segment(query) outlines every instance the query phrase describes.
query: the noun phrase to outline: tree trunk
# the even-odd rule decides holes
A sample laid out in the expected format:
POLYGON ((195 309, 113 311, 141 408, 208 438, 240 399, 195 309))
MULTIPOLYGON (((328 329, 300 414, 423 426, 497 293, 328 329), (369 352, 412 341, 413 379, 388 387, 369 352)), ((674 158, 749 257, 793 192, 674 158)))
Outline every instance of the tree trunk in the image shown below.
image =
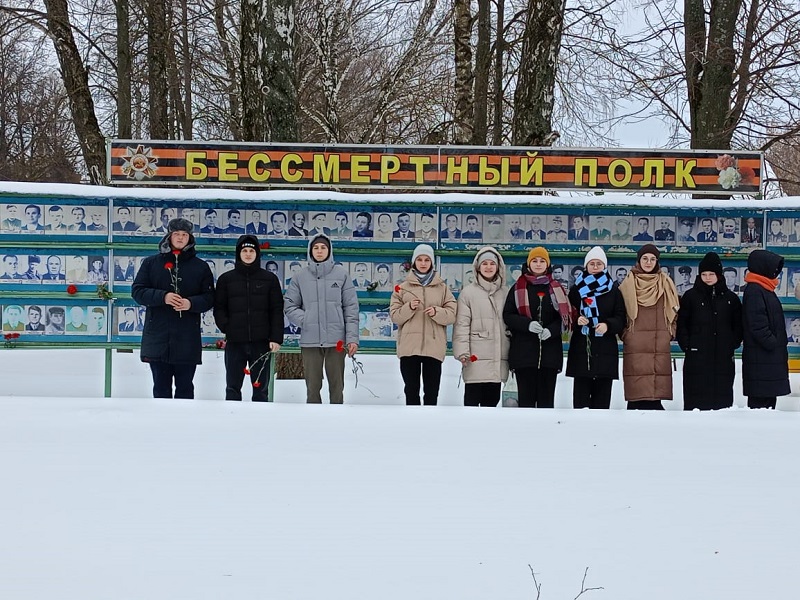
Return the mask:
POLYGON ((166 18, 165 0, 152 0, 145 3, 147 26, 147 53, 149 100, 149 134, 152 139, 169 139, 168 114, 168 84, 167 80, 168 56, 167 45, 169 39, 166 18))
POLYGON ((241 121, 241 112, 238 80, 235 61, 228 37, 228 29, 225 23, 225 8, 228 3, 223 0, 215 0, 214 7, 214 21, 221 48, 223 60, 229 83, 227 94, 229 106, 229 125, 233 139, 237 141, 242 140, 241 121))
POLYGON ((183 58, 183 104, 182 119, 183 139, 192 141, 193 135, 192 85, 192 59, 193 51, 190 44, 189 35, 188 0, 181 0, 181 24, 182 28, 181 37, 181 43, 183 58))
POLYGON ((741 0, 718 0, 711 3, 708 32, 706 28, 703 0, 684 0, 685 49, 687 66, 686 73, 691 122, 691 147, 701 149, 729 149, 735 125, 731 120, 731 105, 733 97, 736 62, 736 51, 734 47, 734 36, 736 31, 738 14, 742 4, 741 0))
POLYGON ((528 0, 526 22, 516 90, 514 98, 513 142, 517 146, 550 146, 555 136, 552 130, 552 119, 554 104, 555 81, 562 35, 565 0, 528 0))
POLYGON ((122 139, 132 139, 131 102, 132 61, 131 56, 129 16, 129 5, 128 0, 116 0, 117 46, 116 50, 117 62, 117 100, 116 104, 117 114, 117 134, 122 139))
POLYGON ((488 102, 488 94, 491 63, 490 40, 490 0, 478 0, 477 41, 475 59, 474 102, 474 110, 473 131, 471 143, 475 145, 485 145, 487 136, 488 102))
POLYGON ((455 77, 454 88, 455 98, 453 143, 463 145, 471 142, 473 131, 473 116, 474 112, 473 95, 473 78, 471 38, 472 20, 470 6, 470 0, 454 0, 454 35, 455 77))
POLYGON ((68 96, 75 130, 80 144, 83 157, 91 182, 98 185, 105 183, 105 140, 100 130, 88 81, 88 74, 74 39, 66 0, 45 0, 47 15, 47 26, 60 64, 62 77, 68 96))
POLYGON ((282 352, 277 355, 276 368, 276 379, 304 379, 304 373, 301 353, 290 353, 282 352))
POLYGON ((502 145, 503 137, 503 116, 504 92, 503 79, 504 71, 503 67, 504 45, 504 0, 497 0, 497 15, 495 53, 494 86, 493 107, 493 118, 492 145, 497 146, 502 145))
POLYGON ((244 140, 257 142, 268 141, 297 141, 297 118, 298 104, 294 68, 294 0, 241 0, 241 88, 243 115, 242 129, 244 140))

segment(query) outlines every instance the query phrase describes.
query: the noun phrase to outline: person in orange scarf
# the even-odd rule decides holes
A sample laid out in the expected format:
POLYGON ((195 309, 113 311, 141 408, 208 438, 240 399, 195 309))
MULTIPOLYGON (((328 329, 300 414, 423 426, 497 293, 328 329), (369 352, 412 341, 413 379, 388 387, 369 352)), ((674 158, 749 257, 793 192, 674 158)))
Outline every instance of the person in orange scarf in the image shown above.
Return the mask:
POLYGON ((746 285, 743 297, 743 328, 744 340, 742 356, 743 391, 748 400, 748 408, 775 408, 777 398, 791 393, 788 372, 788 342, 782 306, 775 292, 785 259, 777 254, 764 250, 754 250, 748 257, 748 272, 745 278, 746 285))
POLYGON ((679 300, 675 285, 668 275, 662 272, 659 263, 660 251, 652 244, 646 244, 640 248, 637 254, 637 262, 619 288, 624 300, 627 316, 627 325, 621 337, 623 344, 623 378, 625 399, 628 409, 664 410, 660 400, 673 400, 671 340, 675 334, 679 300))

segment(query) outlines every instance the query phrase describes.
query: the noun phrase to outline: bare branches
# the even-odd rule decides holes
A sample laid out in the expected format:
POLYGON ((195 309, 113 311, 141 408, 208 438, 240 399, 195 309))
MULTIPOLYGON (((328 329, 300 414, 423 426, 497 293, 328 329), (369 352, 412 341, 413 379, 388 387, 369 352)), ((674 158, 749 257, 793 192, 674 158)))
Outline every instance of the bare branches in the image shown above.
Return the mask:
MULTIPOLYGON (((581 584, 581 588, 574 600, 576 600, 586 593, 592 591, 603 590, 603 587, 586 587, 586 580, 589 567, 586 567, 584 573, 581 584)), ((535 600, 540 600, 542 584, 537 581, 535 572, 532 566, 528 564, 537 594, 536 595, 535 600)))

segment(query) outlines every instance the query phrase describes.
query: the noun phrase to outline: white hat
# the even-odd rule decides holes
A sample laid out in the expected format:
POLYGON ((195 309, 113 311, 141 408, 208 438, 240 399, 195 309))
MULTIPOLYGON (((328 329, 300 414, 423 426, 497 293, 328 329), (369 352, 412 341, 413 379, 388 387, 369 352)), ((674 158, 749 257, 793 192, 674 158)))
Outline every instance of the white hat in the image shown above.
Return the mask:
POLYGON ((421 255, 425 255, 429 256, 432 262, 434 261, 434 250, 430 245, 426 244, 420 244, 416 246, 413 252, 412 259, 412 266, 415 262, 417 257, 421 255))
POLYGON ((584 267, 586 267, 591 260, 600 260, 604 266, 608 267, 608 261, 605 253, 602 247, 598 246, 594 246, 586 255, 584 261, 584 267))

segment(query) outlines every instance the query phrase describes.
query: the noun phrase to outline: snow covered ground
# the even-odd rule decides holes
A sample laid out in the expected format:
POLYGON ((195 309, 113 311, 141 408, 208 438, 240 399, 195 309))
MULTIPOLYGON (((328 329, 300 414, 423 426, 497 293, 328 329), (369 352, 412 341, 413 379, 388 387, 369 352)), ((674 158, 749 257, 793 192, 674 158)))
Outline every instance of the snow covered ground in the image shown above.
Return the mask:
MULTIPOLYGON (((797 599, 794 570, 800 559, 800 396, 780 399, 778 412, 735 409, 713 413, 490 409, 459 408, 464 388, 457 388, 458 364, 447 359, 439 408, 402 406, 401 382, 395 357, 361 356, 365 369, 357 390, 348 372, 345 406, 305 406, 303 381, 277 381, 275 404, 224 403, 222 355, 208 353, 196 380, 199 401, 151 400, 149 373, 136 354, 115 354, 113 399, 103 399, 103 353, 99 351, 36 351, 19 349, 0 353, 0 474, 0 598, 80 600, 217 599, 221 598, 436 600, 536 599, 529 564, 534 568, 543 600, 576 598, 586 568, 586 598, 622 600, 797 599)), ((570 406, 571 380, 559 379, 558 406, 570 406)), ((614 408, 623 408, 621 385, 615 384, 614 408)), ((676 397, 680 398, 680 373, 676 373, 676 397)))

